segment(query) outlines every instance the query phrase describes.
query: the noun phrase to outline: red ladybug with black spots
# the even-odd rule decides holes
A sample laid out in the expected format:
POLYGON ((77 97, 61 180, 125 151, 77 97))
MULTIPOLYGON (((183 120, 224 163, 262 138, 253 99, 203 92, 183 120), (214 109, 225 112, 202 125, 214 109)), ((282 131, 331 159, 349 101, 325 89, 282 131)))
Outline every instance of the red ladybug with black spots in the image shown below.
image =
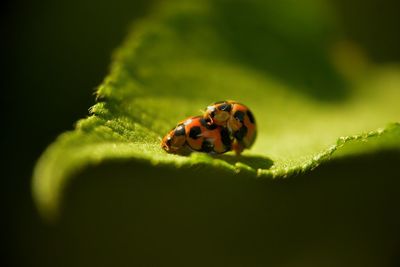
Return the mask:
POLYGON ((214 124, 208 119, 201 116, 196 116, 194 117, 190 117, 183 121, 182 121, 165 136, 162 140, 161 145, 164 150, 169 153, 180 154, 185 154, 190 151, 195 151, 220 154, 232 150, 232 141, 229 131, 226 127, 214 124))
POLYGON ((204 114, 204 118, 210 121, 211 124, 213 124, 224 127, 227 127, 230 133, 234 140, 232 144, 232 149, 237 153, 235 154, 239 154, 245 149, 250 148, 253 144, 256 138, 257 133, 257 129, 255 119, 252 113, 249 108, 242 104, 231 100, 226 101, 222 101, 216 102, 208 106, 204 114))

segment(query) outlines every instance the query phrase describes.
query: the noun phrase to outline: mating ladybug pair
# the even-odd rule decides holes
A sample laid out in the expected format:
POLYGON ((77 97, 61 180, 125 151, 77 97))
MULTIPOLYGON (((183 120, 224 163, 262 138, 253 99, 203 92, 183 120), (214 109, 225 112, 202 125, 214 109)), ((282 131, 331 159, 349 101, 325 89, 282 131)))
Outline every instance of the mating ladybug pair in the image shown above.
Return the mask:
POLYGON ((185 154, 190 151, 195 151, 221 154, 233 150, 238 155, 245 149, 251 147, 255 140, 256 136, 256 125, 254 117, 252 113, 246 106, 235 101, 220 101, 208 106, 203 116, 198 116, 190 117, 182 121, 163 138, 161 145, 163 149, 169 153, 180 154, 185 154))

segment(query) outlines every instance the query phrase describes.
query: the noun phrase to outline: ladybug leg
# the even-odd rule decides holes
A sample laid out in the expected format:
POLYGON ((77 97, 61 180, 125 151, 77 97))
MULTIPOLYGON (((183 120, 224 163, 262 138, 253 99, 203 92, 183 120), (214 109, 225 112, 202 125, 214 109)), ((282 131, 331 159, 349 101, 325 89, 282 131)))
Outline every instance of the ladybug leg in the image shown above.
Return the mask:
POLYGON ((235 139, 232 145, 232 149, 238 157, 239 155, 240 157, 241 152, 244 150, 244 146, 236 140, 235 139))
POLYGON ((209 125, 213 124, 213 120, 211 116, 210 115, 206 116, 205 115, 207 111, 205 110, 200 110, 200 111, 205 119, 206 119, 208 125, 209 123, 209 125))
POLYGON ((206 120, 207 124, 210 125, 214 124, 214 122, 212 118, 210 117, 212 116, 208 116, 206 120))

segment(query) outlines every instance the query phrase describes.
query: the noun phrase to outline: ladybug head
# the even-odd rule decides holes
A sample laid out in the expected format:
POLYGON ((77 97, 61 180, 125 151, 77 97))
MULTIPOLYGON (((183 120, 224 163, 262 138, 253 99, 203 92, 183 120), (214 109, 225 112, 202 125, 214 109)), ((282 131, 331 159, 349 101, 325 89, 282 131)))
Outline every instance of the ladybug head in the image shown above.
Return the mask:
POLYGON ((205 111, 204 117, 210 119, 214 124, 222 126, 225 126, 227 122, 230 117, 230 115, 232 108, 232 104, 225 101, 221 101, 223 102, 217 102, 212 105, 208 106, 206 112, 205 111))
POLYGON ((162 139, 161 146, 166 152, 171 153, 179 153, 179 151, 183 149, 186 140, 185 136, 184 127, 183 125, 178 125, 177 127, 172 130, 162 139))

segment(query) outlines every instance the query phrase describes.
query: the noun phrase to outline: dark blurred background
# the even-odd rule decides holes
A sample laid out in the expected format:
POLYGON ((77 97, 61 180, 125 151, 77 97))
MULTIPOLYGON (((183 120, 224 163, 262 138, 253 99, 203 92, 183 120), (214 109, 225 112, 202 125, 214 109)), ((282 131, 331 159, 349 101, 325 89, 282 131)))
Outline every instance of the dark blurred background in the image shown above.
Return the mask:
MULTIPOLYGON (((129 1, 120 0, 108 1, 101 0, 39 1, 31 1, 18 0, 1 3, 1 48, 2 77, 1 112, 2 116, 1 139, 3 170, 1 180, 1 200, 2 206, 1 235, 3 247, 2 266, 18 266, 24 250, 28 247, 34 247, 34 242, 30 245, 21 243, 20 233, 28 227, 33 231, 41 231, 45 229, 37 215, 31 199, 30 186, 31 173, 35 162, 43 151, 61 132, 73 129, 74 122, 79 118, 86 117, 88 108, 94 103, 93 92, 108 72, 111 53, 122 41, 131 23, 147 14, 155 2, 149 0, 129 1)), ((400 61, 400 18, 399 14, 400 2, 395 0, 356 0, 352 1, 331 0, 339 16, 340 25, 347 38, 360 46, 373 63, 388 63, 400 61)))
POLYGON ((2 226, 0 235, 5 249, 2 249, 1 266, 19 266, 23 252, 30 245, 21 243, 21 230, 31 226, 32 231, 41 231, 42 225, 37 215, 32 202, 30 188, 31 175, 35 162, 43 151, 61 132, 72 129, 75 121, 86 116, 89 108, 94 102, 93 92, 96 86, 100 84, 108 71, 112 52, 122 41, 132 22, 146 14, 153 2, 148 0, 130 1, 122 0, 106 1, 102 0, 40 1, 18 1, 2 2, 1 15, 2 90, 1 105, 2 122, 1 145, 4 156, 2 162, 4 171, 1 180, 2 226))

